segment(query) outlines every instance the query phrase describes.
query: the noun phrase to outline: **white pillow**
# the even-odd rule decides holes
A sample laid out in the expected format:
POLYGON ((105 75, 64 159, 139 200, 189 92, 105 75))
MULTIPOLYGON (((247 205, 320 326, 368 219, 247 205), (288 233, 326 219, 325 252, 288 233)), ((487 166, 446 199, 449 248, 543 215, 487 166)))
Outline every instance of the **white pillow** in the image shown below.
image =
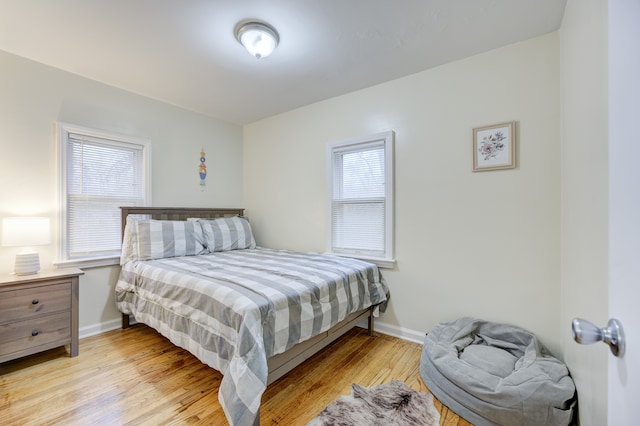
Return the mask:
POLYGON ((122 244, 121 252, 120 265, 124 265, 126 263, 137 259, 138 255, 137 238, 138 240, 137 231, 137 219, 131 216, 127 216, 126 221, 122 244))

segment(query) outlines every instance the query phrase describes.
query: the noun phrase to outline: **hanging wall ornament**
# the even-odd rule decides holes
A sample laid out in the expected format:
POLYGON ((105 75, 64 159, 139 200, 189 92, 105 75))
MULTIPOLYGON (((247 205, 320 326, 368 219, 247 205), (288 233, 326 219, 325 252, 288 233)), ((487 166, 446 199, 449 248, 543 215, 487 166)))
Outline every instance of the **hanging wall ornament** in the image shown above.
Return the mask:
POLYGON ((199 170, 200 182, 201 190, 204 191, 204 188, 206 184, 206 174, 207 176, 206 166, 205 161, 206 163, 205 153, 203 147, 200 153, 200 161, 199 170))

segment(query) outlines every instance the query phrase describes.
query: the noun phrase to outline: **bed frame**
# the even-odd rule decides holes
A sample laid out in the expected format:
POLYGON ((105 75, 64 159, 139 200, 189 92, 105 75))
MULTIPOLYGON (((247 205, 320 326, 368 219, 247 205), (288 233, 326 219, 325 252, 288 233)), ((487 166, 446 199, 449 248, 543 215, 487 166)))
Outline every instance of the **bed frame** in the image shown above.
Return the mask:
MULTIPOLYGON (((368 321, 368 335, 373 336, 373 314, 374 306, 352 314, 329 330, 306 341, 297 344, 284 353, 276 355, 268 359, 269 372, 267 381, 267 385, 278 379, 365 320, 368 321)), ((121 207, 122 219, 122 236, 126 223, 126 218, 130 215, 144 215, 148 218, 160 220, 185 220, 192 217, 205 218, 212 218, 242 216, 245 210, 241 208, 171 208, 149 207, 121 207)), ((130 319, 128 314, 122 314, 122 329, 130 327, 130 319)))

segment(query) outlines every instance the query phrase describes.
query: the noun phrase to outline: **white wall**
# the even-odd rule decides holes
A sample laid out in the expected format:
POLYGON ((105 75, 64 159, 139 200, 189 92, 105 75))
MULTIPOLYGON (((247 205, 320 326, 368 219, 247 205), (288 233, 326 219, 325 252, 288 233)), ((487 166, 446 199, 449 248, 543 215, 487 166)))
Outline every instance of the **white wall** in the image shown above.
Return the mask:
MULTIPOLYGON (((242 207, 242 131, 241 127, 146 98, 0 51, 0 216, 37 214, 50 217, 53 225, 57 223, 58 201, 57 197, 54 122, 60 121, 81 126, 146 138, 152 140, 153 204, 157 206, 191 206, 242 207), (208 186, 201 192, 198 170, 201 147, 207 154, 208 186)), ((86 269, 80 285, 80 329, 120 319, 113 298, 113 290, 119 267, 86 269)), ((11 273, 17 249, 0 247, 0 273, 11 273)), ((56 256, 56 244, 39 248, 43 268, 50 267, 56 256)))
POLYGON ((383 272, 391 288, 391 305, 380 321, 401 331, 414 331, 418 337, 439 322, 467 315, 516 324, 534 331, 557 354, 560 348, 560 146, 558 50, 557 34, 551 34, 312 105, 244 126, 244 198, 259 245, 290 249, 324 251, 326 245, 325 148, 327 143, 387 130, 396 131, 396 268, 383 272), (512 120, 518 121, 518 169, 472 173, 472 128, 512 120))
POLYGON ((581 425, 605 425, 607 421, 607 351, 605 347, 590 347, 577 345, 571 337, 570 326, 572 317, 583 317, 602 327, 607 323, 608 241, 608 171, 607 3, 599 0, 568 0, 560 33, 562 128, 562 329, 564 358, 572 374, 578 390, 581 425))

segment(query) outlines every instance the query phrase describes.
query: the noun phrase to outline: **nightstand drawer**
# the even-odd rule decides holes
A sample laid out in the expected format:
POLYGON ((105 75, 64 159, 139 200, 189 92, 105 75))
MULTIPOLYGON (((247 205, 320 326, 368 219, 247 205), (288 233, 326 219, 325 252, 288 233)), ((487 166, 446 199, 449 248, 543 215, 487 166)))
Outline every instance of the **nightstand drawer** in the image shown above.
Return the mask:
POLYGON ((71 341, 71 312, 69 311, 33 319, 0 325, 0 357, 17 352, 33 348, 46 346, 51 347, 61 346, 71 341))
POLYGON ((0 293, 0 324, 38 317, 52 313, 71 309, 71 282, 67 281, 60 281, 60 282, 42 286, 36 286, 7 291, 0 293))
POLYGON ((76 357, 79 351, 79 298, 79 276, 83 274, 82 270, 75 268, 60 268, 62 269, 47 270, 31 275, 0 275, 0 363, 46 350, 69 344, 69 356, 76 357))

